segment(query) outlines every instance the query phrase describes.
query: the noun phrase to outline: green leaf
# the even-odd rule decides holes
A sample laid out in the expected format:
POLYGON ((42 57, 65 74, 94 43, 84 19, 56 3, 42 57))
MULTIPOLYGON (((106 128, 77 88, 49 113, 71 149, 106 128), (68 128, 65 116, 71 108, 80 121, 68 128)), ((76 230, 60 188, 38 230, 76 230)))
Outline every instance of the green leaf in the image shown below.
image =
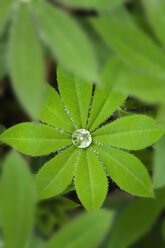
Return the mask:
POLYGON ((95 8, 99 10, 101 9, 99 8, 104 9, 106 8, 110 9, 115 7, 128 1, 129 0, 110 0, 112 1, 106 0, 82 0, 84 1, 78 0, 62 0, 60 1, 64 3, 65 4, 70 5, 74 7, 91 8, 95 8))
POLYGON ((152 184, 148 173, 146 169, 142 163, 134 156, 133 155, 121 150, 105 146, 97 145, 93 148, 95 149, 99 152, 98 156, 103 163, 106 169, 106 170, 112 179, 112 180, 116 182, 120 188, 132 194, 145 197, 153 197, 152 186, 152 184))
POLYGON ((144 6, 146 13, 147 16, 150 24, 153 29, 153 30, 157 36, 157 37, 162 43, 165 47, 165 28, 164 30, 165 24, 165 2, 161 0, 156 0, 158 1, 152 0, 142 0, 142 2, 144 6))
POLYGON ((135 150, 142 149, 146 147, 151 145, 157 141, 163 133, 163 128, 159 127, 153 119, 147 116, 139 114, 121 118, 97 130, 93 133, 93 136, 94 140, 112 146, 125 149, 131 150, 135 150))
POLYGON ((74 120, 78 128, 85 128, 88 116, 88 114, 91 98, 93 85, 88 82, 79 79, 75 77, 71 74, 60 67, 58 67, 58 71, 57 74, 59 89, 65 104, 74 120))
POLYGON ((164 207, 165 202, 165 198, 164 197, 165 193, 164 188, 163 190, 155 192, 156 195, 156 199, 138 199, 132 202, 119 216, 119 217, 115 223, 110 236, 109 237, 109 243, 107 247, 110 248, 125 248, 129 247, 133 244, 141 237, 150 230, 151 227, 154 223, 163 209, 164 207), (120 233, 120 237, 119 239, 119 235, 120 233))
POLYGON ((79 150, 72 146, 65 151, 56 156, 44 165, 39 172, 36 177, 36 182, 38 190, 39 198, 42 199, 49 198, 63 192, 71 182, 74 175, 74 168, 76 165, 78 160, 79 150))
POLYGON ((126 25, 125 23, 114 19, 116 18, 106 18, 95 18, 91 21, 94 27, 102 37, 105 41, 120 57, 123 60, 132 66, 136 67, 141 70, 148 72, 153 75, 165 76, 164 70, 165 62, 165 58, 162 50, 160 49, 156 45, 144 32, 133 25, 126 25))
POLYGON ((75 185, 77 194, 80 200, 84 206, 87 210, 91 210, 100 208, 106 196, 108 188, 107 179, 104 169, 91 149, 87 149, 83 150, 82 148, 80 159, 76 168, 75 179, 75 185))
POLYGON ((116 81, 115 89, 120 91, 126 94, 132 95, 141 99, 144 101, 153 103, 154 102, 165 102, 165 97, 164 99, 165 91, 165 86, 164 79, 146 74, 138 73, 137 71, 133 70, 130 68, 121 64, 121 66, 119 70, 118 71, 118 77, 116 81))
POLYGON ((39 238, 34 236, 35 237, 32 236, 28 245, 27 248, 42 248, 44 243, 44 241, 43 240, 39 238))
POLYGON ((6 129, 3 125, 0 124, 0 134, 3 133, 6 129))
POLYGON ((7 73, 8 72, 6 60, 7 51, 7 47, 6 44, 0 43, 0 80, 3 79, 3 78, 7 73))
POLYGON ((107 64, 104 69, 102 74, 102 78, 104 83, 104 87, 102 88, 96 87, 94 94, 92 105, 92 107, 88 123, 88 129, 92 131, 93 130, 107 118, 116 111, 118 107, 120 107, 125 100, 126 96, 118 91, 114 90, 113 89, 113 85, 115 81, 117 75, 116 73, 118 70, 118 62, 116 58, 112 58, 107 64))
POLYGON ((165 158, 164 154, 165 142, 165 135, 163 135, 159 141, 157 143, 155 149, 154 166, 153 183, 155 188, 159 188, 165 186, 165 179, 164 175, 165 171, 165 158))
POLYGON ((88 80, 97 80, 98 78, 97 65, 96 61, 91 45, 83 32, 72 17, 58 9, 53 7, 49 4, 43 1, 39 1, 35 0, 37 1, 33 1, 33 4, 41 30, 40 30, 45 42, 46 42, 59 62, 72 72, 88 80))
POLYGON ((3 226, 3 230, 5 242, 5 248, 20 248, 25 247, 32 229, 34 209, 35 199, 36 194, 33 181, 28 166, 23 158, 19 154, 12 150, 7 156, 4 162, 3 167, 3 172, 1 186, 1 199, 3 226))
POLYGON ((129 10, 125 5, 121 5, 117 7, 110 10, 107 8, 102 10, 101 8, 99 11, 99 16, 108 18, 112 18, 127 25, 131 26, 135 26, 135 23, 132 17, 132 13, 129 10))
POLYGON ((3 30, 4 26, 6 23, 10 13, 12 7, 15 1, 16 2, 15 0, 14 0, 4 0, 6 1, 1 1, 0 16, 0 35, 3 30))
POLYGON ((66 210, 71 210, 80 206, 80 205, 73 201, 68 198, 62 196, 58 196, 57 198, 56 196, 56 207, 57 207, 61 210, 65 211, 66 210))
POLYGON ((31 122, 27 123, 22 123, 14 126, 8 129, 3 133, 0 136, 0 140, 15 148, 19 151, 25 154, 37 156, 47 154, 53 152, 54 152, 58 149, 68 145, 72 143, 71 139, 71 135, 70 135, 66 133, 62 133, 55 129, 55 128, 42 124, 34 123, 29 123, 31 122))
POLYGON ((72 122, 68 116, 65 111, 64 104, 63 104, 59 94, 58 94, 56 90, 49 86, 48 85, 46 97, 41 109, 39 116, 40 120, 44 122, 52 125, 59 128, 63 129, 67 131, 73 132, 75 128, 74 127, 72 122))
POLYGON ((163 240, 165 241, 165 220, 163 220, 161 230, 163 240))
POLYGON ((38 39, 32 18, 28 8, 28 4, 21 3, 15 15, 14 21, 12 26, 10 39, 9 44, 9 63, 11 76, 14 90, 18 99, 24 108, 27 112, 33 119, 37 119, 38 115, 42 102, 44 98, 46 84, 44 82, 44 66, 41 48, 38 39))
POLYGON ((110 212, 103 210, 98 210, 100 211, 95 211, 90 213, 86 213, 82 215, 67 225, 57 233, 47 242, 43 248, 55 248, 53 247, 59 248, 63 247, 64 248, 68 247, 73 248, 78 248, 76 247, 82 248, 86 247, 87 248, 96 247, 100 242, 106 234, 113 217, 112 212, 110 212))

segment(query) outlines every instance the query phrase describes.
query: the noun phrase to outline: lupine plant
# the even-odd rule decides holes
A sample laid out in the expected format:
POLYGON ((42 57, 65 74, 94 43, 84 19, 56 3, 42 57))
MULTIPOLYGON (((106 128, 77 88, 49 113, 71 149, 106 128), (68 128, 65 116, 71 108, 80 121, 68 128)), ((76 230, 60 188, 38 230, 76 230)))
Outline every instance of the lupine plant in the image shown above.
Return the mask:
POLYGON ((165 248, 165 219, 164 215, 165 203, 165 73, 165 0, 0 0, 0 248, 112 248, 165 248))
POLYGON ((138 196, 153 197, 152 184, 148 173, 144 165, 134 156, 127 151, 143 149, 153 144, 163 133, 163 129, 150 117, 143 115, 133 115, 117 119, 114 121, 106 124, 105 120, 110 116, 122 105, 126 98, 126 96, 116 91, 111 87, 106 87, 106 91, 96 87, 94 91, 92 84, 78 79, 60 67, 58 70, 58 82, 60 95, 49 85, 47 95, 40 114, 40 121, 43 123, 21 123, 5 131, 0 137, 1 140, 25 154, 35 156, 45 155, 58 150, 59 154, 45 164, 36 176, 36 182, 40 199, 50 198, 63 192, 69 185, 74 180, 76 192, 80 200, 87 210, 96 209, 100 208, 107 194, 108 186, 107 175, 118 184, 121 189, 138 196))

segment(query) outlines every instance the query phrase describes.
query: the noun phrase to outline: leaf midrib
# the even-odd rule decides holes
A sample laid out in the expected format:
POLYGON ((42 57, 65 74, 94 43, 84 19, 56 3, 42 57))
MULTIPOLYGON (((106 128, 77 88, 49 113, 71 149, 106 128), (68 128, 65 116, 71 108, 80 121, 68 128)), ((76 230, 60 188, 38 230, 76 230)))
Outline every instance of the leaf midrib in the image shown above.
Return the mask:
POLYGON ((46 140, 51 141, 49 140, 53 141, 51 140, 60 141, 67 140, 71 140, 71 138, 61 138, 63 139, 59 138, 5 138, 3 139, 2 140, 2 141, 5 140, 3 141, 8 140, 32 140, 39 141, 37 140, 43 141, 41 140, 46 140))
POLYGON ((156 129, 146 130, 142 129, 144 130, 135 130, 131 131, 133 130, 124 131, 116 132, 112 133, 114 132, 110 133, 112 132, 106 133, 104 133, 100 134, 102 133, 98 134, 96 132, 95 138, 97 136, 114 135, 112 136, 125 134, 130 133, 128 134, 133 133, 142 133, 149 132, 147 133, 152 132, 163 132, 163 130, 161 129, 156 129))
POLYGON ((89 177, 90 188, 91 194, 92 208, 93 210, 94 206, 94 196, 93 198, 94 194, 94 193, 92 185, 92 176, 90 171, 89 162, 87 156, 87 154, 85 154, 87 163, 87 169, 89 177))

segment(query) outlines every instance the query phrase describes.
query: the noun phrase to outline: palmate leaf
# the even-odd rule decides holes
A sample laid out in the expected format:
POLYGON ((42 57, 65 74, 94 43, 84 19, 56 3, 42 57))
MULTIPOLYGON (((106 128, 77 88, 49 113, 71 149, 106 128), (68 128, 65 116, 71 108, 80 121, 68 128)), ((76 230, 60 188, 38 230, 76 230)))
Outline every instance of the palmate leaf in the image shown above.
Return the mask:
POLYGON ((164 68, 165 64, 165 57, 162 51, 144 32, 133 25, 128 25, 114 18, 106 18, 93 18, 92 23, 94 27, 109 46, 125 61, 132 66, 136 67, 141 70, 148 72, 153 75, 157 75, 165 78, 164 68))
POLYGON ((162 43, 165 47, 165 2, 161 0, 156 0, 158 1, 152 0, 142 0, 142 2, 144 6, 146 13, 147 16, 152 28, 155 33, 157 37, 162 43))
POLYGON ((44 66, 41 48, 38 39, 32 18, 28 8, 28 4, 20 3, 16 13, 15 14, 13 24, 11 30, 9 45, 9 67, 13 85, 14 90, 18 99, 22 105, 28 113, 33 119, 37 119, 41 104, 44 99, 45 89, 46 85, 44 82, 44 66))
POLYGON ((59 88, 61 94, 65 104, 67 107, 76 124, 78 128, 85 128, 87 120, 88 114, 92 93, 92 91, 93 85, 86 81, 81 80, 75 77, 70 73, 65 70, 61 67, 58 67, 57 76, 59 88))
POLYGON ((104 169, 91 149, 82 149, 79 161, 76 167, 75 180, 75 185, 77 194, 80 200, 84 206, 87 210, 97 209, 100 208, 106 196, 108 187, 106 174, 105 173, 104 169))
POLYGON ((86 247, 87 248, 96 247, 100 242, 103 238, 107 232, 108 229, 111 224, 113 216, 112 212, 107 211, 103 210, 98 210, 100 211, 95 211, 90 213, 86 213, 84 214, 67 225, 52 237, 43 247, 44 248, 55 248, 53 247, 59 248, 63 247, 64 248, 70 247, 71 248, 78 248, 76 247, 82 248, 86 247))
POLYGON ((155 149, 154 159, 153 182, 155 188, 165 187, 165 179, 164 175, 165 171, 165 158, 164 154, 165 142, 165 135, 163 135, 159 141, 157 143, 155 149))
POLYGON ((4 27, 4 25, 5 25, 10 13, 11 9, 13 5, 16 1, 14 0, 4 0, 6 1, 1 1, 0 16, 0 35, 2 31, 4 27))
POLYGON ((56 156, 44 165, 39 172, 36 177, 36 182, 38 190, 39 198, 42 199, 49 198, 63 192, 71 182, 73 178, 74 174, 74 167, 75 167, 78 160, 79 150, 72 146, 65 151, 56 156))
POLYGON ((19 154, 12 150, 7 156, 4 162, 3 167, 3 172, 1 186, 1 203, 2 211, 3 231, 5 242, 5 248, 21 248, 25 246, 29 238, 29 236, 32 230, 32 226, 34 217, 34 207, 36 194, 33 181, 28 166, 23 158, 19 154))
POLYGON ((35 0, 37 1, 33 1, 33 5, 40 27, 42 35, 45 41, 48 45, 59 62, 72 72, 88 80, 97 80, 98 78, 97 65, 95 57, 91 46, 88 40, 83 32, 80 28, 76 23, 72 17, 58 9, 53 7, 49 4, 44 1, 40 0, 35 0))
POLYGON ((33 123, 28 122, 30 123, 22 123, 14 126, 10 128, 4 132, 0 135, 0 140, 15 148, 19 151, 25 154, 37 156, 47 154, 54 152, 58 149, 71 144, 72 143, 71 136, 70 134, 60 132, 54 128, 43 124, 33 123))
POLYGON ((106 169, 106 170, 110 176, 119 186, 121 188, 132 194, 145 197, 153 197, 152 186, 152 184, 148 173, 146 169, 142 163, 134 156, 124 151, 106 146, 97 145, 93 146, 93 148, 100 153, 98 155, 100 159, 103 163, 106 169))
POLYGON ((159 127, 152 118, 149 117, 144 115, 134 115, 132 116, 124 117, 117 120, 97 130, 93 133, 93 139, 96 141, 116 147, 131 150, 139 150, 151 145, 157 141, 163 133, 164 132, 163 128, 159 127))
POLYGON ((114 226, 111 230, 111 232, 109 238, 109 243, 107 247, 110 248, 123 248, 130 247, 141 237, 150 230, 152 226, 156 220, 163 209, 164 208, 165 200, 165 190, 161 188, 161 190, 155 192, 156 198, 157 199, 138 199, 132 202, 125 209, 118 217, 116 221, 114 222, 114 226), (120 239, 119 236, 119 232, 120 234, 120 239))
POLYGON ((44 101, 39 115, 39 119, 44 122, 50 124, 54 126, 62 129, 66 131, 73 132, 75 128, 74 127, 73 123, 65 112, 64 105, 61 100, 61 98, 55 89, 54 89, 50 86, 47 87, 47 92, 46 97, 44 101))

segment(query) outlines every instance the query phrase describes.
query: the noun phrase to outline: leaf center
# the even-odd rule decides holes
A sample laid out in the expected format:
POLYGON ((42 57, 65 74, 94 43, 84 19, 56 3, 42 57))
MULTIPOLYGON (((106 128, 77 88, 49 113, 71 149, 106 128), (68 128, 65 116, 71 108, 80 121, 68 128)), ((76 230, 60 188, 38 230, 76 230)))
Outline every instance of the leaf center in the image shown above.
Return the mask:
POLYGON ((92 141, 92 137, 89 131, 85 129, 79 129, 75 131, 72 136, 72 141, 73 145, 77 147, 78 148, 87 148, 89 145, 90 147, 90 145, 92 141))

